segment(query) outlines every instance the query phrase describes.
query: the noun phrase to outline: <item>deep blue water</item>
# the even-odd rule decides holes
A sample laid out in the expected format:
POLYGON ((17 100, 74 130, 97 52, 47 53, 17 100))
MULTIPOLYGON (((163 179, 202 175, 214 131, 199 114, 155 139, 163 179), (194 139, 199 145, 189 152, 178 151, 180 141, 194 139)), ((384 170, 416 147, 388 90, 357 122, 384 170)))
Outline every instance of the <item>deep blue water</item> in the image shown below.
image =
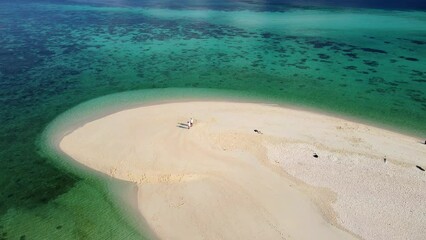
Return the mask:
MULTIPOLYGON (((203 1, 183 0, 178 1, 162 0, 124 0, 120 1, 114 0, 39 0, 35 1, 27 0, 18 0, 14 2, 34 2, 64 4, 72 4, 74 3, 90 5, 118 6, 137 7, 156 7, 179 8, 202 8, 228 10, 244 9, 268 11, 279 11, 287 9, 289 7, 326 7, 361 8, 374 8, 381 9, 404 10, 426 10, 426 1, 420 0, 407 0, 403 1, 393 0, 311 0, 231 0, 227 1, 219 0, 207 0, 203 1)), ((10 2, 6 0, 1 1, 6 2, 10 2)))

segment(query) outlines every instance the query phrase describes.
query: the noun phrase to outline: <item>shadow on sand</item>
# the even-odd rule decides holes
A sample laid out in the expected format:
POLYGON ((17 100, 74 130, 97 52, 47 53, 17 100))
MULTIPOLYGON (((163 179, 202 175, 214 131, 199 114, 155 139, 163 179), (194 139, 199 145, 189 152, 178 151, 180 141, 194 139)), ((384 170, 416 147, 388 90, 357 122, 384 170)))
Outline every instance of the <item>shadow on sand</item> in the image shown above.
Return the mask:
POLYGON ((176 127, 186 129, 188 129, 188 125, 185 123, 178 123, 176 127))

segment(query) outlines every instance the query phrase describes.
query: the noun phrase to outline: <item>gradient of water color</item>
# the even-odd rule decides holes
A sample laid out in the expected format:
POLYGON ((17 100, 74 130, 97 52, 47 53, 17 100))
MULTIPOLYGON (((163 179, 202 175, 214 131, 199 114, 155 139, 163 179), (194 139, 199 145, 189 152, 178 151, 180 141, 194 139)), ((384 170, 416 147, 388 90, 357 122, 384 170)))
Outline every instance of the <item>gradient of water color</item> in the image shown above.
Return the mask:
MULTIPOLYGON (((42 152, 38 143, 45 127, 59 114, 78 104, 100 96, 130 90, 174 87, 241 90, 248 96, 256 96, 267 100, 310 107, 355 118, 418 135, 426 135, 426 13, 415 5, 405 6, 376 4, 373 9, 333 8, 333 1, 327 1, 326 7, 293 1, 282 4, 278 1, 188 1, 177 3, 166 1, 21 1, 16 3, 0 2, 0 200, 0 239, 51 239, 55 238, 76 239, 139 239, 141 232, 131 219, 125 217, 117 199, 111 196, 103 178, 70 170, 56 163, 42 152)), ((351 1, 352 6, 367 6, 364 1, 351 1)))

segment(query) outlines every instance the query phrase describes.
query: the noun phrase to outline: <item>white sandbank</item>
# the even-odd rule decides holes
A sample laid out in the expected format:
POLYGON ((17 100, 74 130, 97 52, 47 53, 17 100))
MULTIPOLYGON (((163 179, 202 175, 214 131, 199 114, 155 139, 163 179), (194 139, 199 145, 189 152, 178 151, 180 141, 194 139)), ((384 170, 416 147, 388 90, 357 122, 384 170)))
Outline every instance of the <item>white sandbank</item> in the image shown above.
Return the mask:
POLYGON ((416 165, 426 167, 426 146, 421 144, 419 139, 377 128, 325 115, 264 104, 204 101, 159 104, 121 111, 85 124, 64 137, 60 143, 61 150, 80 163, 118 179, 134 182, 138 185, 138 209, 151 229, 161 239, 384 239, 424 239, 426 232, 426 173, 419 170, 416 165), (183 128, 190 116, 195 118, 195 124, 190 130, 183 128), (263 134, 254 133, 254 129, 260 130, 263 134), (318 154, 318 158, 313 157, 314 152, 318 154))

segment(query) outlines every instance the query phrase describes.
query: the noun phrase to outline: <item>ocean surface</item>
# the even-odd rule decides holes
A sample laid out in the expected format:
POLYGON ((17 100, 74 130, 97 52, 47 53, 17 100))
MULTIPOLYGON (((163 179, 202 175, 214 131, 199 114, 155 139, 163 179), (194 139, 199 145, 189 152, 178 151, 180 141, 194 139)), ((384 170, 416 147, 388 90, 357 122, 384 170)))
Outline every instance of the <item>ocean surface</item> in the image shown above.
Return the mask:
POLYGON ((0 239, 145 239, 145 234, 120 205, 120 200, 109 191, 111 183, 99 176, 65 167, 42 149, 43 132, 56 117, 79 104, 105 95, 135 90, 164 89, 173 96, 174 90, 191 96, 210 89, 214 96, 215 89, 235 90, 260 99, 314 109, 353 118, 418 136, 426 136, 426 1, 339 1, 335 0, 315 1, 277 1, 243 0, 239 1, 195 0, 176 1, 96 0, 54 1, 10 1, 0 0, 0 239))

